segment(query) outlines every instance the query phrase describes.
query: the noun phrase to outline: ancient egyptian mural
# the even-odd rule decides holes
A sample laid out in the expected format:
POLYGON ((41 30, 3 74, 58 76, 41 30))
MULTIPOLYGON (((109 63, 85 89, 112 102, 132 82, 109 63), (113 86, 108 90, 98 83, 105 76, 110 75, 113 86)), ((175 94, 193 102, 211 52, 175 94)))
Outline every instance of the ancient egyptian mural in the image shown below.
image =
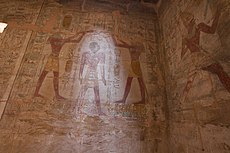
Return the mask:
POLYGON ((0 1, 1 19, 8 24, 7 29, 0 35, 1 41, 0 51, 1 57, 1 87, 0 92, 2 117, 0 127, 0 152, 91 152, 142 153, 163 152, 167 150, 165 138, 167 134, 165 86, 162 65, 163 58, 159 56, 159 47, 155 32, 159 26, 154 8, 139 5, 140 2, 124 3, 109 1, 97 1, 93 0, 81 1, 67 1, 38 0, 34 1, 0 1))
POLYGON ((209 152, 227 153, 230 149, 229 115, 227 115, 229 111, 230 90, 230 68, 229 61, 230 57, 229 46, 229 16, 229 1, 223 0, 212 0, 196 1, 198 0, 188 1, 179 0, 171 2, 165 3, 160 20, 162 29, 164 49, 166 57, 166 83, 168 99, 168 105, 170 112, 170 131, 171 143, 170 147, 172 152, 209 152))

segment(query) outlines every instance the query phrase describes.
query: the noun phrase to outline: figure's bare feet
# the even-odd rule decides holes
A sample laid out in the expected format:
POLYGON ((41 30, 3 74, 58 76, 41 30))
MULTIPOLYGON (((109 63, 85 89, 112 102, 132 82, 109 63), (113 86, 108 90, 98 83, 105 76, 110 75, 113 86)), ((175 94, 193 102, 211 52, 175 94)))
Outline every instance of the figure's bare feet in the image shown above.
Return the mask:
POLYGON ((121 104, 125 104, 125 100, 118 100, 120 101, 116 101, 113 103, 121 104))
POLYGON ((34 97, 36 97, 45 98, 45 97, 38 93, 34 93, 34 97))
POLYGON ((56 99, 59 100, 66 100, 66 98, 64 98, 64 97, 60 95, 56 95, 56 99))

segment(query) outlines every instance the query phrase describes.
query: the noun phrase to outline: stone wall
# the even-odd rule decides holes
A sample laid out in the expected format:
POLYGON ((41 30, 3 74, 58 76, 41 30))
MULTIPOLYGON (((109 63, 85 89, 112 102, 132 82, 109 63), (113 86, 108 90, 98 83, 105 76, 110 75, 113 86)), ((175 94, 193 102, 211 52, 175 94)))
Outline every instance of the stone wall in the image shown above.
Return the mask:
POLYGON ((49 152, 103 153, 113 152, 120 153, 138 153, 167 152, 167 129, 168 129, 165 85, 163 69, 164 56, 160 55, 159 36, 154 31, 160 28, 154 10, 140 5, 135 1, 128 5, 126 3, 107 0, 103 1, 90 0, 84 1, 56 1, 52 0, 16 1, 2 0, 0 4, 0 21, 8 22, 8 26, 4 33, 0 34, 1 43, 0 48, 1 68, 0 81, 0 112, 2 116, 0 123, 0 152, 19 152, 24 153, 49 152))
POLYGON ((170 139, 170 148, 169 152, 174 153, 189 153, 193 152, 197 153, 201 152, 214 153, 225 153, 230 152, 230 132, 229 125, 230 121, 229 112, 230 108, 229 104, 230 100, 230 54, 229 50, 230 38, 229 31, 230 15, 230 5, 228 0, 202 0, 204 1, 194 0, 189 1, 183 0, 175 0, 173 1, 165 1, 161 7, 160 12, 160 18, 163 50, 165 54, 166 84, 169 111, 170 139))

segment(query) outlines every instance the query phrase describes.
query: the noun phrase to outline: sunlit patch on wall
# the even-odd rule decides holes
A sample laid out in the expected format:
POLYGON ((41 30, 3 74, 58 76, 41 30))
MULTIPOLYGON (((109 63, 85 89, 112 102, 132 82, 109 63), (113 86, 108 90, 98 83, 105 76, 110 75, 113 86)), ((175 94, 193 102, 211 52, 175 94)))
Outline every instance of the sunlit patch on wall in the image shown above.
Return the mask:
POLYGON ((3 33, 4 30, 7 26, 7 24, 5 23, 0 22, 0 33, 3 33))
POLYGON ((79 75, 76 75, 75 89, 74 92, 76 97, 73 99, 77 99, 77 107, 81 107, 79 109, 88 115, 92 115, 96 114, 100 111, 97 107, 96 104, 97 98, 96 100, 95 86, 98 86, 99 90, 99 94, 100 104, 102 109, 102 113, 107 113, 107 111, 104 107, 107 103, 111 102, 115 99, 113 98, 115 90, 114 85, 115 75, 119 75, 114 72, 117 63, 116 58, 115 44, 114 43, 111 34, 106 31, 98 29, 96 29, 87 33, 84 37, 81 43, 75 51, 73 56, 79 56, 80 58, 78 64, 74 66, 76 70, 79 75), (82 63, 85 67, 81 69, 82 63), (103 70, 104 72, 104 78, 103 75, 103 70))

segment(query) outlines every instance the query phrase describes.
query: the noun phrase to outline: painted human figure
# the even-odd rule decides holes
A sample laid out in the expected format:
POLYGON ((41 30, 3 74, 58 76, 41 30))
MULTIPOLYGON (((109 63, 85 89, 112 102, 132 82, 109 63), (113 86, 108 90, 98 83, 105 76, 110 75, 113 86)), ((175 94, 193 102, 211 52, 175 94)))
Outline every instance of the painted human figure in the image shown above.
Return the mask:
MULTIPOLYGON (((212 25, 210 26, 204 23, 202 23, 196 24, 195 21, 194 16, 190 13, 186 12, 182 12, 181 14, 181 18, 185 27, 186 27, 188 33, 182 40, 182 48, 181 57, 182 59, 188 50, 189 50, 192 55, 193 61, 199 61, 196 63, 194 63, 196 69, 201 70, 207 71, 217 75, 219 79, 225 88, 230 92, 230 78, 221 65, 221 64, 208 54, 200 45, 200 36, 201 32, 203 32, 209 34, 214 34, 216 31, 218 25, 218 21, 220 16, 220 11, 217 11, 217 12, 214 18, 212 25)), ((198 73, 196 70, 195 72, 190 75, 183 91, 185 97, 184 101, 185 100, 189 91, 192 87, 192 85, 198 73)))
POLYGON ((61 50, 65 43, 79 43, 83 37, 85 33, 86 32, 81 32, 77 34, 76 35, 65 39, 61 37, 62 36, 58 33, 56 33, 48 38, 49 43, 51 44, 52 52, 49 56, 46 64, 38 80, 34 95, 36 97, 43 97, 43 96, 39 94, 39 91, 45 78, 48 73, 48 72, 52 71, 54 76, 53 80, 53 84, 55 93, 55 97, 58 99, 63 99, 65 98, 61 96, 59 92, 59 55, 61 51, 61 50), (75 39, 73 39, 77 37, 79 38, 75 39))
POLYGON ((144 53, 144 49, 143 44, 136 42, 131 45, 121 40, 118 41, 116 38, 117 37, 113 37, 115 44, 118 47, 120 47, 128 49, 130 55, 131 61, 131 63, 128 76, 124 93, 123 97, 121 100, 114 102, 117 103, 123 103, 125 104, 129 93, 131 89, 131 86, 133 78, 137 78, 139 84, 141 96, 141 100, 134 103, 140 104, 144 104, 145 102, 145 95, 146 89, 143 78, 140 63, 140 56, 143 51, 144 53))
POLYGON ((105 61, 105 54, 102 52, 98 52, 100 49, 100 47, 98 43, 94 41, 92 42, 90 42, 89 47, 90 51, 85 52, 82 54, 80 68, 79 77, 81 85, 80 94, 79 92, 78 101, 78 105, 76 109, 76 114, 81 113, 81 110, 84 102, 84 98, 86 93, 89 88, 93 88, 95 97, 96 105, 98 112, 99 115, 103 115, 104 114, 101 109, 100 97, 99 88, 98 70, 98 66, 100 66, 100 73, 102 80, 102 81, 106 86, 105 73, 104 67, 105 61))

